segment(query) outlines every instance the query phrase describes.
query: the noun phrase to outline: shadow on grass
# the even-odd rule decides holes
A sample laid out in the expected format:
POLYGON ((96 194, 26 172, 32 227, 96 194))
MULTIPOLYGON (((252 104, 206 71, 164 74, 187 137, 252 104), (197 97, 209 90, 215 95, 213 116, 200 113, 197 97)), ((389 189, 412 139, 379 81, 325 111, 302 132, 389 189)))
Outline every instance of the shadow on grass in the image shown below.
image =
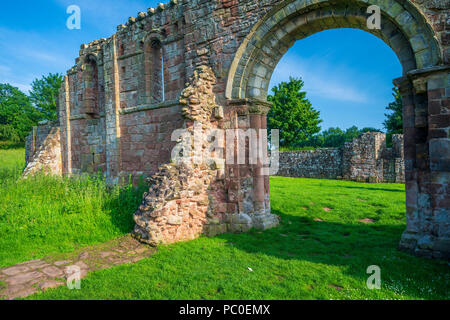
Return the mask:
POLYGON ((262 254, 286 260, 298 260, 333 266, 344 266, 343 273, 365 283, 369 275, 366 271, 369 266, 376 265, 381 268, 382 278, 385 287, 392 283, 392 288, 401 283, 403 294, 421 298, 428 294, 420 293, 422 287, 432 286, 435 293, 440 297, 449 298, 446 285, 450 278, 450 272, 447 262, 440 260, 430 260, 413 256, 397 249, 402 233, 405 229, 405 225, 388 225, 366 224, 358 222, 351 224, 345 224, 333 222, 317 221, 304 217, 291 216, 275 210, 272 212, 281 217, 280 226, 263 232, 256 230, 240 234, 223 234, 218 236, 237 249, 254 254, 262 254), (445 281, 440 283, 436 275, 442 276, 445 281), (413 279, 412 283, 405 284, 407 280, 413 279))
POLYGON ((25 148, 25 143, 20 142, 14 143, 15 142, 0 141, 0 150, 7 150, 18 149, 25 148))
POLYGON ((107 200, 103 206, 104 210, 109 210, 112 214, 110 215, 111 221, 122 233, 129 233, 133 231, 135 224, 133 216, 141 203, 143 198, 143 194, 148 191, 149 185, 142 176, 135 185, 132 184, 130 179, 127 184, 122 182, 122 184, 111 187, 110 192, 114 194, 108 202, 107 200))
MULTIPOLYGON (((374 191, 381 191, 392 192, 396 192, 405 193, 405 190, 400 190, 385 188, 368 187, 360 186, 339 186, 339 188, 356 189, 360 189, 374 191)), ((324 187, 328 187, 326 186, 321 186, 321 188, 324 187)))

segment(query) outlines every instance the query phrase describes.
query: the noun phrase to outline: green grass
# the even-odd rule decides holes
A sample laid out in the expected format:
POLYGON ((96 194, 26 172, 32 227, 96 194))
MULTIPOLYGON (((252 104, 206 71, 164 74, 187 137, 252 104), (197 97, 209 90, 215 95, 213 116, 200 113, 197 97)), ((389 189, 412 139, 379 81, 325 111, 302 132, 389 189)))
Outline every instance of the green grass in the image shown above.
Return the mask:
MULTIPOLYGON (((449 299, 450 269, 447 262, 414 257, 397 250, 400 237, 405 227, 405 199, 404 186, 396 184, 369 184, 341 181, 271 177, 272 212, 283 218, 279 227, 262 232, 255 230, 242 234, 228 234, 160 247, 154 256, 132 265, 124 265, 91 273, 82 281, 82 290, 72 290, 62 287, 29 297, 29 299, 436 299, 449 299), (382 290, 368 290, 366 268, 371 265, 378 265, 381 269, 382 290), (375 223, 368 224, 358 221, 369 217, 375 223)), ((131 217, 140 199, 138 193, 127 189, 109 194, 101 181, 93 180, 45 178, 40 177, 35 180, 19 181, 9 178, 0 195, 0 253, 3 266, 45 254, 70 250, 75 247, 105 240, 130 231, 132 227, 131 217), (72 205, 76 208, 74 213, 65 213, 72 205), (5 199, 9 206, 5 211, 5 199), (3 217, 6 211, 8 221, 3 217)), ((5 166, 4 153, 0 150, 0 167, 5 166)))
POLYGON ((281 227, 261 232, 255 230, 244 234, 228 234, 160 247, 158 253, 134 265, 126 265, 92 273, 82 281, 82 290, 71 290, 64 287, 33 296, 29 299, 360 299, 448 299, 449 271, 447 262, 428 260, 411 256, 397 250, 400 236, 405 227, 405 201, 404 186, 393 184, 366 184, 339 181, 283 178, 271 178, 272 198, 272 211, 282 217, 281 227), (369 265, 378 265, 381 269, 382 290, 369 290, 366 285, 367 277, 366 270, 369 265), (373 224, 364 224, 358 220, 371 217, 373 224), (317 217, 324 221, 314 221, 317 217), (331 208, 328 212, 323 208, 331 208))
POLYGON ((21 173, 24 166, 24 149, 17 150, 0 150, 0 267, 8 266, 31 259, 39 258, 56 253, 72 251, 80 247, 109 240, 127 233, 132 229, 133 225, 132 215, 142 199, 143 186, 136 190, 131 186, 108 188, 103 180, 95 177, 89 178, 69 178, 49 177, 42 175, 26 179, 21 179, 21 173))

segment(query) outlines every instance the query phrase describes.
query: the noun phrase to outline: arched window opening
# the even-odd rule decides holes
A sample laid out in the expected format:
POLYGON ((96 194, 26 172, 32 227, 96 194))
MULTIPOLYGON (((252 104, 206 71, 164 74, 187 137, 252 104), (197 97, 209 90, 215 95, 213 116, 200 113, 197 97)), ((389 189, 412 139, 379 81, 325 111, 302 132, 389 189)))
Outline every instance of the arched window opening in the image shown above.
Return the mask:
POLYGON ((123 43, 121 45, 120 43, 118 55, 121 56, 123 56, 125 52, 125 47, 123 43))
POLYGON ((145 62, 146 86, 146 94, 148 102, 152 104, 163 102, 165 98, 164 81, 164 64, 163 49, 161 43, 158 39, 153 39, 147 46, 145 62))
POLYGON ((89 56, 86 61, 84 75, 84 95, 83 104, 85 113, 91 116, 95 116, 99 114, 98 101, 99 88, 98 75, 98 68, 97 63, 93 57, 89 56))

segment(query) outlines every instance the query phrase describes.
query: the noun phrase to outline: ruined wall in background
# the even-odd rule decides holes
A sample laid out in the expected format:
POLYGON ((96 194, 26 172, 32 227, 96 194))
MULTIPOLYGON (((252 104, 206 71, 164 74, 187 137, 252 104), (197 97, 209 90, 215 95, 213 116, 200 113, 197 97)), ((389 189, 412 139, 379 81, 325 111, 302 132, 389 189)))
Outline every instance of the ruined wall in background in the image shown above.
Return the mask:
POLYGON ((60 138, 60 128, 54 123, 48 123, 39 126, 35 126, 30 134, 26 139, 25 152, 26 167, 23 173, 24 178, 25 177, 42 171, 47 174, 62 175, 61 147, 60 138))
POLYGON ((354 180, 362 182, 383 182, 383 161, 381 161, 382 152, 386 147, 386 134, 374 132, 364 134, 350 142, 345 143, 343 150, 343 178, 347 180, 354 180))
POLYGON ((386 148, 386 135, 383 133, 371 132, 364 134, 350 142, 345 143, 344 148, 333 148, 299 151, 288 151, 280 152, 280 168, 277 175, 282 176, 327 179, 340 179, 367 182, 379 183, 383 182, 392 183, 405 183, 404 153, 403 150, 403 135, 393 135, 393 148, 386 148))
POLYGON ((324 149, 292 151, 281 151, 279 156, 280 166, 277 174, 278 176, 311 178, 328 179, 340 179, 342 176, 342 149, 336 148, 322 148, 324 149))

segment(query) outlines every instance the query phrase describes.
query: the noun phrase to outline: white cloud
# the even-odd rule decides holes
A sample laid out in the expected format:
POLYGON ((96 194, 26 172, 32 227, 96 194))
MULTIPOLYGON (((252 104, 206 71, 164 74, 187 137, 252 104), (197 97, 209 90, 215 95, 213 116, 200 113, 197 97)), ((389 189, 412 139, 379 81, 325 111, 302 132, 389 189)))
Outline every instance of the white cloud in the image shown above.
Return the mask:
POLYGON ((16 60, 23 60, 27 62, 32 62, 36 64, 49 64, 53 67, 63 68, 68 69, 74 62, 66 56, 58 52, 58 44, 39 34, 30 32, 20 31, 16 31, 4 28, 0 28, 0 50, 16 60))
POLYGON ((10 68, 5 66, 0 65, 0 83, 7 83, 15 87, 19 88, 22 92, 27 93, 31 90, 31 85, 30 85, 32 81, 35 77, 32 75, 28 74, 22 75, 18 74, 14 74, 10 68))
POLYGON ((366 103, 371 100, 366 90, 355 76, 353 71, 344 66, 331 65, 323 56, 306 59, 296 56, 286 56, 278 64, 272 77, 270 87, 272 87, 282 81, 287 81, 290 76, 297 77, 301 77, 305 83, 304 90, 310 95, 319 96, 340 101, 362 103, 366 103))
POLYGON ((12 85, 10 86, 16 87, 21 91, 26 94, 29 94, 29 91, 31 91, 31 85, 18 83, 12 82, 8 84, 12 85))

